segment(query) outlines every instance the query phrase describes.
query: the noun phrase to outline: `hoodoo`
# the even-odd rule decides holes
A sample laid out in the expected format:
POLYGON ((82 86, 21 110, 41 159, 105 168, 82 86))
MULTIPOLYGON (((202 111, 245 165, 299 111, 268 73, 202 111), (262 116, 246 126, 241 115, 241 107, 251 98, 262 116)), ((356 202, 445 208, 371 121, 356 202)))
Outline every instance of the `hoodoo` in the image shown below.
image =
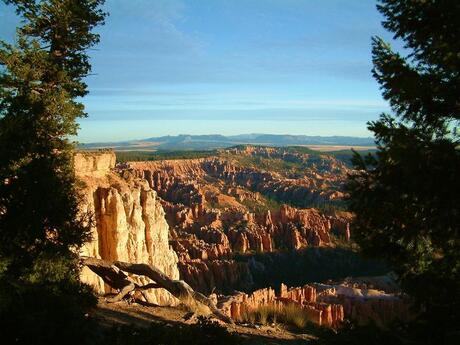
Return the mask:
MULTIPOLYGON (((234 256, 255 253, 270 253, 281 249, 294 251, 308 247, 333 247, 333 235, 349 241, 351 214, 337 211, 334 215, 326 215, 314 208, 300 208, 280 203, 270 208, 264 206, 267 201, 267 188, 277 195, 280 190, 289 191, 293 185, 299 187, 302 195, 326 178, 330 169, 347 169, 338 162, 323 163, 322 177, 316 166, 305 173, 300 182, 277 173, 271 173, 255 168, 242 167, 233 161, 217 157, 173 161, 133 162, 116 165, 114 151, 76 152, 74 162, 76 174, 82 184, 82 211, 92 215, 92 240, 83 247, 81 255, 86 266, 82 272, 82 280, 92 285, 98 293, 118 293, 112 300, 117 301, 129 294, 157 305, 176 305, 183 293, 206 304, 220 320, 240 320, 247 314, 267 305, 278 308, 295 305, 307 315, 310 322, 329 327, 337 327, 346 317, 362 323, 370 321, 382 324, 398 318, 409 319, 408 303, 397 295, 371 289, 366 285, 339 283, 335 285, 312 284, 290 289, 283 285, 277 293, 269 287, 254 291, 254 283, 250 266, 258 264, 236 260, 234 256), (236 291, 253 291, 248 294, 236 291), (211 298, 204 296, 215 292, 211 298)), ((281 155, 278 149, 240 151, 239 154, 281 155)), ((338 193, 328 194, 340 186, 337 176, 320 196, 327 197, 338 193)), ((300 160, 309 159, 301 156, 293 156, 300 160)))

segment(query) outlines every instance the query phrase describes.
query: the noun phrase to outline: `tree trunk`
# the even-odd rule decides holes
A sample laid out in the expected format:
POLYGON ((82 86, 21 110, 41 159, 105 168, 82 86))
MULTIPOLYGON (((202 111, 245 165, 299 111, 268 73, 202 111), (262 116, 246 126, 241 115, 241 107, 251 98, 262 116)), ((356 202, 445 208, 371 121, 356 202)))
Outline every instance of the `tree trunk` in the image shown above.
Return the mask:
POLYGON ((130 263, 118 261, 110 261, 88 257, 81 257, 81 262, 92 271, 102 278, 104 282, 113 288, 120 290, 119 294, 108 301, 115 302, 120 300, 129 293, 137 289, 142 291, 151 288, 164 288, 177 298, 189 297, 208 307, 217 318, 227 323, 233 323, 232 319, 221 312, 210 299, 200 293, 193 290, 185 281, 179 280, 173 280, 156 268, 147 264, 130 263), (155 282, 140 286, 132 281, 126 273, 148 277, 155 282))

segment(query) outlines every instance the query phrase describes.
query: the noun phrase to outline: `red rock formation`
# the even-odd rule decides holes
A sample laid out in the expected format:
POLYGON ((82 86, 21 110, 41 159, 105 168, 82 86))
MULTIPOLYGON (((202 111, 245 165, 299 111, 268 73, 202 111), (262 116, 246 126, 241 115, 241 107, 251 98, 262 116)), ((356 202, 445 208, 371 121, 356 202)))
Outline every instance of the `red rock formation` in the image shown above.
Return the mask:
POLYGON ((190 260, 185 262, 179 262, 179 269, 181 278, 189 283, 194 289, 205 293, 209 293, 216 289, 220 291, 232 291, 237 288, 247 288, 252 282, 252 278, 248 269, 247 265, 231 260, 209 260, 205 261, 201 260, 190 260))
POLYGON ((336 304, 330 304, 322 302, 316 302, 316 288, 307 285, 303 287, 288 290, 286 286, 282 285, 280 290, 280 294, 276 295, 274 289, 268 288, 257 290, 250 294, 241 293, 224 299, 220 302, 219 306, 223 312, 235 320, 239 320, 243 319, 243 315, 248 312, 257 310, 260 306, 269 305, 280 309, 292 303, 305 311, 308 317, 309 321, 321 326, 332 327, 338 327, 344 319, 343 306, 336 304))
POLYGON ((331 218, 331 228, 332 232, 336 234, 337 236, 346 240, 346 241, 350 241, 351 234, 350 231, 350 219, 351 217, 347 219, 348 218, 339 217, 341 218, 331 218))
POLYGON ((382 327, 389 324, 396 320, 405 321, 411 320, 414 316, 411 310, 411 303, 406 296, 393 293, 386 293, 385 291, 368 288, 365 284, 358 284, 346 282, 336 285, 332 285, 316 284, 318 292, 318 300, 325 303, 342 304, 345 317, 349 318, 362 325, 372 322, 382 327))
POLYGON ((308 230, 312 230, 316 233, 320 240, 319 245, 322 243, 330 243, 330 238, 329 234, 331 227, 330 220, 315 209, 298 209, 287 205, 283 205, 280 210, 279 216, 281 223, 285 224, 292 223, 300 224, 303 228, 308 230))
MULTIPOLYGON (((132 163, 120 166, 116 173, 112 171, 115 163, 114 153, 76 154, 75 159, 75 172, 86 184, 84 210, 95 213, 94 240, 83 248, 83 254, 113 260, 117 259, 134 262, 146 262, 154 265, 176 280, 179 275, 195 289, 206 293, 249 288, 252 280, 247 264, 230 259, 233 252, 270 252, 280 247, 299 249, 309 246, 331 245, 330 232, 349 241, 351 214, 343 212, 328 217, 313 209, 301 209, 285 205, 274 211, 251 209, 250 205, 260 206, 264 201, 264 193, 280 198, 322 198, 326 200, 341 197, 341 192, 323 186, 339 183, 342 170, 341 165, 326 159, 318 161, 315 169, 309 169, 303 179, 291 179, 279 174, 236 165, 231 162, 213 158, 209 159, 132 163), (168 246, 168 224, 170 243, 174 251, 168 246), (335 169, 341 171, 335 175, 330 172, 335 169)), ((407 300, 400 296, 370 288, 364 283, 345 282, 337 285, 318 284, 289 289, 283 284, 278 295, 270 288, 258 290, 250 294, 239 293, 221 302, 222 309, 237 321, 246 312, 268 304, 281 308, 288 304, 296 304, 305 311, 312 322, 329 327, 337 327, 346 317, 363 324, 372 321, 382 325, 398 319, 406 320, 412 317, 407 300)), ((308 159, 301 155, 273 149, 251 148, 243 154, 282 157, 292 161, 308 159)), ((174 302, 170 295, 159 289, 148 294, 152 302, 170 304, 174 302)), ((83 279, 92 284, 101 292, 105 291, 104 284, 84 270, 83 279)))
POLYGON ((380 326, 388 325, 397 320, 406 321, 411 320, 414 316, 410 308, 410 302, 405 297, 377 290, 347 286, 345 282, 339 285, 328 285, 318 284, 288 289, 284 284, 281 285, 280 292, 277 296, 272 288, 268 288, 257 290, 250 294, 241 293, 229 297, 221 298, 219 307, 229 316, 236 320, 242 319, 244 314, 265 305, 270 305, 280 308, 290 304, 294 304, 306 311, 310 322, 327 327, 339 327, 342 321, 346 318, 353 320, 359 324, 365 324, 373 322, 380 326))
MULTIPOLYGON (((301 178, 287 178, 277 173, 264 171, 249 167, 242 167, 231 161, 219 158, 142 162, 130 162, 122 169, 131 171, 137 176, 145 179, 160 197, 171 232, 172 244, 178 255, 180 260, 184 265, 192 260, 227 260, 231 253, 270 252, 280 248, 288 248, 296 250, 310 246, 331 245, 330 235, 332 218, 323 215, 315 209, 301 209, 285 205, 275 211, 255 211, 246 205, 263 205, 265 195, 282 200, 307 200, 316 201, 327 200, 336 190, 334 186, 338 185, 345 174, 346 169, 336 161, 324 158, 314 161, 315 168, 306 168, 306 175, 301 178), (332 168, 336 173, 328 173, 332 168)), ((250 148, 240 154, 280 158, 290 161, 308 161, 312 157, 271 149, 250 148)), ((213 285, 205 286, 201 283, 196 285, 208 292, 213 289, 213 285)), ((338 229, 340 222, 333 222, 338 229)), ((211 283, 212 279, 203 279, 206 281, 211 283)), ((199 272, 207 272, 204 268, 199 272)))
POLYGON ((301 304, 307 303, 316 302, 316 289, 312 286, 306 285, 302 287, 293 288, 288 290, 286 285, 282 284, 280 289, 280 293, 279 297, 289 299, 297 302, 301 304))
POLYGON ((249 247, 249 242, 246 233, 245 233, 233 231, 229 232, 229 236, 231 236, 233 245, 233 250, 236 252, 242 253, 246 253, 248 251, 249 247))
MULTIPOLYGON (((218 158, 199 159, 172 161, 132 162, 123 166, 124 172, 128 170, 148 181, 149 186, 162 198, 161 203, 166 212, 166 217, 171 229, 172 244, 183 264, 196 260, 226 260, 232 252, 246 253, 251 252, 270 252, 279 248, 291 248, 295 250, 311 245, 317 246, 330 244, 329 232, 331 227, 329 218, 312 209, 303 210, 292 207, 284 206, 277 211, 254 212, 246 206, 263 204, 263 194, 282 200, 306 200, 317 201, 326 200, 337 196, 337 187, 347 171, 341 163, 326 157, 317 158, 278 149, 248 148, 243 151, 233 153, 271 158, 279 158, 291 161, 307 163, 313 161, 305 170, 305 177, 294 178, 249 167, 242 167, 229 160, 218 158)), ((208 292, 213 286, 196 285, 208 292)), ((203 281, 212 282, 211 278, 203 281)))

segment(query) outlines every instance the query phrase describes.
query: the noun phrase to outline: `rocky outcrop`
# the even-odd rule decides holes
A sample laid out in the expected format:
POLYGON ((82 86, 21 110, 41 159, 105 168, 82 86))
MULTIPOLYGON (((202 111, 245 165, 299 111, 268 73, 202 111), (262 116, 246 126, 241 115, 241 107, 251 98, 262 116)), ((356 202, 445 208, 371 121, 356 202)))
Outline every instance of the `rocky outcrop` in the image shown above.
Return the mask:
POLYGON ((116 160, 115 154, 111 151, 97 151, 95 152, 76 152, 74 155, 74 169, 77 176, 83 176, 88 175, 94 177, 101 177, 107 174, 114 168, 115 168, 116 160))
MULTIPOLYGON (((270 181, 276 184, 273 190, 290 190, 283 183, 294 184, 300 186, 304 182, 297 180, 275 179, 271 173, 251 170, 250 176, 235 184, 240 173, 245 169, 226 161, 210 158, 175 161, 135 162, 128 163, 130 168, 138 177, 146 179, 152 189, 156 190, 163 200, 163 205, 167 213, 168 222, 180 237, 182 232, 196 233, 199 239, 205 227, 225 230, 241 222, 238 232, 244 229, 244 234, 235 234, 235 228, 225 234, 229 237, 231 248, 239 252, 254 251, 271 251, 277 247, 299 249, 308 245, 326 245, 330 243, 331 219, 314 209, 301 209, 284 205, 273 213, 269 211, 253 213, 248 211, 247 205, 240 203, 249 200, 256 203, 262 198, 255 192, 251 192, 246 189, 258 189, 257 185, 270 181)), ((308 182, 306 187, 311 193, 312 187, 308 182)), ((336 222, 338 228, 342 225, 336 222)))
POLYGON ((317 291, 317 299, 325 303, 342 304, 345 317, 354 321, 362 326, 371 322, 380 327, 384 327, 397 320, 406 322, 414 319, 414 313, 411 309, 411 303, 409 298, 405 295, 397 293, 392 293, 377 289, 371 288, 365 284, 354 283, 351 281, 333 285, 323 284, 314 284, 317 291))
POLYGON ((218 158, 212 159, 210 158, 205 160, 201 164, 202 168, 206 173, 215 178, 222 179, 228 183, 243 187, 266 196, 285 202, 293 203, 299 205, 317 204, 333 200, 339 197, 338 189, 344 181, 344 175, 330 174, 326 176, 320 175, 316 172, 311 172, 305 171, 306 175, 301 178, 287 178, 275 172, 259 170, 251 167, 243 167, 235 165, 228 161, 218 158))
POLYGON ((316 289, 312 286, 307 285, 300 287, 290 289, 285 285, 281 283, 280 292, 280 297, 292 300, 297 302, 301 304, 313 302, 316 302, 317 298, 316 289))
POLYGON ((370 288, 365 285, 347 282, 333 285, 313 284, 289 289, 286 285, 282 284, 277 295, 271 287, 257 290, 250 294, 241 293, 231 296, 220 297, 220 305, 224 313, 236 320, 241 320, 248 312, 257 310, 261 306, 270 305, 276 308, 282 308, 290 304, 294 304, 305 311, 309 321, 321 326, 332 327, 339 327, 345 318, 362 325, 372 322, 381 327, 388 325, 397 320, 402 321, 409 321, 414 317, 410 302, 406 296, 370 288))
POLYGON ((295 305, 304 311, 308 321, 320 326, 331 327, 338 327, 344 319, 343 305, 320 302, 316 301, 316 291, 314 287, 307 285, 301 288, 296 288, 288 290, 286 286, 282 285, 278 295, 272 288, 266 288, 257 290, 250 294, 241 293, 228 297, 222 298, 219 305, 222 311, 228 316, 236 320, 242 320, 244 316, 252 311, 256 311, 259 307, 269 305, 276 309, 280 310, 289 305, 295 305))
POLYGON ((344 216, 342 211, 342 215, 339 215, 331 218, 331 229, 334 234, 338 237, 343 239, 346 241, 350 241, 351 238, 350 225, 352 219, 351 215, 347 212, 344 216))
POLYGON ((208 294, 215 290, 226 293, 230 293, 236 290, 248 290, 252 285, 252 277, 248 267, 245 263, 237 262, 233 260, 224 260, 191 260, 179 263, 180 276, 184 280, 194 289, 208 294))
MULTIPOLYGON (((315 158, 303 171, 303 176, 287 176, 274 171, 268 171, 241 165, 235 162, 219 157, 205 159, 195 159, 174 161, 136 162, 130 162, 129 167, 138 172, 139 176, 148 180, 151 187, 157 191, 161 197, 167 200, 175 200, 189 206, 193 203, 202 201, 206 193, 200 186, 200 180, 206 179, 208 183, 213 179, 225 183, 220 187, 226 187, 221 191, 240 202, 247 200, 257 200, 259 197, 257 193, 284 202, 300 205, 304 207, 310 204, 318 204, 338 199, 343 196, 341 189, 347 177, 348 169, 341 163, 331 157, 319 159, 315 158)), ((282 157, 289 160, 293 154, 283 153, 273 157, 282 157)), ((307 154, 300 161, 312 160, 307 154)))
MULTIPOLYGON (((305 175, 298 178, 289 178, 278 173, 240 165, 230 160, 219 157, 201 159, 170 160, 126 163, 123 169, 148 182, 149 187, 156 191, 160 197, 171 232, 171 244, 179 256, 181 271, 188 283, 206 293, 213 289, 211 271, 207 261, 223 261, 222 266, 234 265, 233 271, 239 271, 240 264, 232 263, 231 256, 236 253, 243 254, 254 252, 271 252, 280 249, 298 250, 310 246, 332 246, 331 235, 332 223, 337 233, 343 234, 342 228, 349 224, 325 215, 313 208, 303 209, 280 204, 270 205, 270 198, 289 201, 321 202, 333 195, 337 196, 337 190, 347 170, 342 164, 335 160, 328 158, 317 159, 305 169, 305 175), (198 282, 198 272, 207 275, 198 282)), ((312 157, 266 148, 247 149, 242 155, 261 155, 265 157, 283 158, 289 162, 298 161, 307 164, 312 157)), ((235 276, 226 276, 224 281, 234 281, 235 276)), ((246 275, 236 274, 241 277, 246 275)))
POLYGON ((270 159, 279 159, 285 162, 300 163, 305 169, 305 173, 309 175, 324 176, 328 177, 333 176, 340 178, 348 169, 343 163, 326 154, 321 155, 297 152, 288 148, 273 147, 255 146, 246 145, 248 146, 225 149, 223 152, 233 155, 256 157, 260 157, 270 159))
MULTIPOLYGON (((319 159, 299 178, 286 177, 279 173, 263 171, 252 167, 243 167, 221 158, 196 159, 192 160, 129 163, 115 168, 115 156, 112 151, 75 154, 75 169, 77 176, 84 184, 82 212, 93 214, 92 233, 94 239, 82 248, 81 254, 110 261, 118 260, 128 262, 147 263, 156 267, 173 279, 183 279, 194 289, 208 294, 216 291, 233 295, 218 298, 220 308, 235 320, 241 319, 243 314, 264 305, 280 308, 293 304, 304 310, 310 321, 318 325, 336 328, 346 317, 362 324, 373 322, 383 326, 395 320, 407 320, 412 317, 407 298, 398 294, 395 286, 386 281, 384 285, 370 278, 333 284, 313 284, 292 288, 282 285, 278 294, 271 288, 260 289, 249 294, 233 292, 237 290, 249 291, 254 284, 250 266, 258 264, 254 261, 235 261, 235 254, 268 253, 281 249, 297 250, 310 246, 333 246, 333 235, 345 240, 350 240, 350 224, 352 217, 348 212, 336 212, 327 216, 313 208, 301 208, 280 204, 273 205, 268 202, 267 195, 281 200, 295 198, 310 200, 329 200, 342 197, 339 187, 344 171, 344 167, 332 159, 319 159)), ((282 157, 285 161, 307 162, 309 156, 266 148, 253 148, 242 154, 266 157, 282 157)), ((149 302, 164 305, 173 305, 178 301, 165 290, 153 289, 145 294, 149 302)), ((93 273, 83 268, 82 280, 92 285, 100 293, 109 292, 109 288, 93 273)), ((146 278, 136 278, 139 284, 147 284, 146 278)))
POLYGON ((168 227, 170 244, 177 254, 181 276, 193 287, 205 293, 222 288, 228 290, 247 285, 251 280, 247 264, 235 262, 232 257, 235 253, 270 252, 280 249, 300 249, 310 246, 332 246, 330 235, 331 230, 341 234, 347 225, 341 220, 325 216, 315 209, 301 209, 285 205, 268 208, 266 195, 278 197, 285 192, 287 199, 294 197, 303 198, 308 194, 315 195, 323 200, 329 192, 335 192, 335 186, 345 170, 337 161, 329 159, 314 160, 313 165, 309 163, 312 157, 270 149, 249 149, 241 154, 282 158, 289 162, 302 162, 306 164, 305 175, 298 178, 287 177, 276 173, 239 165, 232 161, 220 158, 195 159, 174 161, 132 162, 117 166, 114 173, 115 158, 112 152, 80 153, 75 154, 75 171, 86 183, 87 209, 95 214, 94 237, 104 242, 88 244, 86 250, 111 261, 122 254, 124 260, 152 260, 151 242, 163 243, 160 251, 166 251, 168 227), (161 228, 162 237, 151 240, 150 226, 161 228), (160 220, 165 218, 168 224, 159 224, 160 220))
MULTIPOLYGON (((164 211, 157 197, 157 193, 149 187, 147 181, 135 178, 126 173, 123 178, 116 173, 111 171, 115 164, 115 156, 113 152, 104 152, 87 155, 78 152, 75 156, 75 168, 77 175, 85 185, 83 190, 84 202, 82 206, 82 211, 93 215, 92 235, 93 239, 82 248, 82 254, 111 261, 116 260, 137 263, 147 263, 156 267, 173 279, 179 279, 179 273, 177 265, 178 259, 176 254, 170 247, 168 242, 169 230, 164 211)), ((161 289, 151 289, 145 294, 150 302, 162 305, 170 305, 175 303, 176 299, 165 290, 161 289)), ((109 292, 107 287, 91 272, 85 269, 82 273, 82 280, 94 286, 97 292, 103 293, 109 292)), ((147 281, 138 281, 143 285, 147 281)))
POLYGON ((255 310, 262 306, 271 305, 275 305, 276 296, 275 291, 271 288, 265 288, 263 289, 257 290, 250 294, 243 293, 239 293, 235 295, 229 296, 223 296, 217 297, 218 301, 218 306, 226 315, 230 316, 233 320, 238 321, 244 321, 244 315, 251 311, 255 310))

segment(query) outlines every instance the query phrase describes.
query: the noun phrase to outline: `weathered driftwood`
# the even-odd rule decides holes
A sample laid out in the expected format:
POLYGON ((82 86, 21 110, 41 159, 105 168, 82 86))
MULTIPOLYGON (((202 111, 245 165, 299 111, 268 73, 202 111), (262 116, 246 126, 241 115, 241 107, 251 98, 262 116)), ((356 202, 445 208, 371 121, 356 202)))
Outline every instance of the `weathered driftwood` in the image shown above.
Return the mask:
POLYGON ((232 319, 227 316, 220 311, 211 300, 202 294, 193 290, 185 281, 179 280, 173 280, 156 268, 148 264, 130 263, 118 261, 110 261, 89 257, 82 257, 81 262, 96 274, 102 278, 104 282, 113 288, 120 291, 116 296, 108 300, 110 302, 115 302, 119 301, 132 291, 139 290, 141 291, 152 288, 164 288, 177 298, 189 297, 208 307, 215 316, 226 323, 233 323, 232 319), (126 273, 148 277, 155 282, 141 286, 131 280, 126 273))

